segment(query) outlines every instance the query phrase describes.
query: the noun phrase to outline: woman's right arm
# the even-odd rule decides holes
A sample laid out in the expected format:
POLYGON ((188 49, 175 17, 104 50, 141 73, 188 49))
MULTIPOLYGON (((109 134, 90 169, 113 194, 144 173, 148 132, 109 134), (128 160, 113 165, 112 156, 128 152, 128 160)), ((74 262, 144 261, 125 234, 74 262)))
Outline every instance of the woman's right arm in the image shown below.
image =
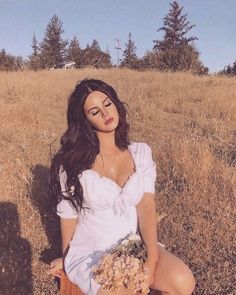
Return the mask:
MULTIPOLYGON (((50 263, 50 268, 49 273, 53 274, 52 275, 60 277, 62 275, 63 271, 63 257, 72 238, 75 230, 75 228, 78 222, 78 214, 74 208, 68 200, 62 199, 57 205, 57 215, 59 215, 60 219, 61 244, 62 248, 62 257, 58 258, 54 260, 50 263)), ((66 172, 62 167, 60 167, 59 176, 62 194, 67 191, 66 184, 67 177, 66 172)))
POLYGON ((62 250, 62 254, 63 256, 65 252, 69 244, 69 243, 73 236, 75 228, 78 222, 78 219, 72 218, 64 218, 60 217, 60 224, 61 236, 62 250))
MULTIPOLYGON (((78 219, 72 218, 64 218, 60 217, 60 228, 61 234, 62 252, 62 256, 64 255, 67 248, 73 236, 75 229, 76 226, 78 222, 78 219)), ((50 267, 49 274, 61 278, 64 272, 63 269, 63 258, 61 257, 56 259, 55 259, 50 263, 50 267)))

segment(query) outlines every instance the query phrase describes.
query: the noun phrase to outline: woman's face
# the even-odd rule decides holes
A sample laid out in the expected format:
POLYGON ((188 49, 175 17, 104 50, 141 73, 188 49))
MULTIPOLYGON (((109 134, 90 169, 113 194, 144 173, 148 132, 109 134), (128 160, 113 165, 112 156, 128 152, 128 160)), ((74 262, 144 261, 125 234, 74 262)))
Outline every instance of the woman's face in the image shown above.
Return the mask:
POLYGON ((118 111, 115 105, 111 100, 105 93, 98 91, 92 91, 94 92, 90 93, 86 99, 84 106, 85 115, 90 123, 97 131, 110 132, 114 130, 115 130, 118 125, 119 121, 119 116, 118 111))

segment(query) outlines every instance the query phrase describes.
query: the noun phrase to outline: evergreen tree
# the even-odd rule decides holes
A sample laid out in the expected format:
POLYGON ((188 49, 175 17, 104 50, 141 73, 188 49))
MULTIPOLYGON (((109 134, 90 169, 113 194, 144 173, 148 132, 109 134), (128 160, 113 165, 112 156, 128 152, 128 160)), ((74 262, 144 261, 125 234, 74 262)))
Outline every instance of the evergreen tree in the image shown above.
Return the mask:
POLYGON ((148 50, 144 55, 140 61, 141 67, 143 68, 154 69, 158 69, 159 62, 159 58, 157 53, 153 51, 148 50))
POLYGON ((236 73, 236 60, 233 64, 233 65, 231 69, 232 76, 233 74, 235 77, 236 73))
POLYGON ((0 53, 0 66, 1 70, 4 69, 7 57, 6 50, 4 49, 2 49, 0 53))
POLYGON ((91 45, 87 44, 86 48, 83 50, 82 51, 82 65, 85 66, 92 66, 96 68, 107 68, 111 67, 111 59, 110 54, 106 53, 102 51, 99 44, 97 40, 94 39, 91 45))
POLYGON ((95 38, 92 42, 91 47, 90 45, 90 50, 100 52, 98 51, 102 51, 101 50, 99 43, 95 38))
POLYGON ((15 56, 6 53, 5 49, 2 49, 0 53, 0 70, 3 71, 13 71, 22 70, 24 67, 24 61, 22 57, 20 56, 15 56))
POLYGON ((219 75, 234 76, 236 76, 236 60, 231 67, 231 65, 229 65, 224 67, 224 69, 218 72, 219 75))
POLYGON ((68 42, 63 40, 61 35, 62 35, 64 31, 62 28, 62 23, 56 14, 51 19, 47 26, 46 31, 44 35, 43 41, 40 44, 41 56, 41 60, 43 68, 58 67, 62 66, 63 63, 65 59, 66 47, 68 42))
POLYGON ((136 69, 140 67, 139 60, 136 54, 136 47, 133 40, 132 39, 132 35, 130 32, 128 35, 128 42, 124 45, 126 45, 126 47, 123 53, 123 59, 121 62, 120 66, 123 67, 127 67, 131 69, 136 69))
POLYGON ((157 31, 164 31, 164 36, 163 40, 154 40, 153 50, 158 54, 159 58, 159 64, 158 68, 161 70, 171 70, 173 71, 190 70, 197 73, 201 73, 209 71, 202 64, 199 60, 199 52, 194 46, 193 41, 199 39, 196 37, 187 37, 186 34, 196 25, 190 25, 190 23, 187 19, 187 14, 182 15, 183 7, 180 7, 176 0, 169 4, 171 7, 168 13, 164 18, 164 25, 157 31))
POLYGON ((42 68, 41 64, 41 60, 39 50, 38 42, 36 38, 35 33, 33 35, 32 44, 31 46, 33 51, 31 55, 29 56, 29 60, 28 65, 31 70, 38 70, 42 68))
POLYGON ((232 72, 232 67, 229 65, 228 65, 225 72, 226 75, 231 75, 233 71, 232 72))
POLYGON ((67 61, 74 61, 75 63, 76 68, 77 68, 81 67, 82 61, 82 50, 81 50, 79 42, 76 36, 74 36, 74 37, 71 41, 68 48, 66 57, 67 61))

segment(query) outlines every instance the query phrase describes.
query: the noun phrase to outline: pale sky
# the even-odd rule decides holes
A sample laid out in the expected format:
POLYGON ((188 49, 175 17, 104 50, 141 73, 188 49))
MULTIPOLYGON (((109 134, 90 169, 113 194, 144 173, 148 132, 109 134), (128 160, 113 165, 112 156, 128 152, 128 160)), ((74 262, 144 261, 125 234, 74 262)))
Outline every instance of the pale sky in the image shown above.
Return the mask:
MULTIPOLYGON (((4 49, 11 54, 26 57, 32 53, 32 38, 34 31, 39 42, 42 40, 46 27, 49 21, 54 14, 58 15, 63 24, 64 34, 62 36, 70 41, 76 34, 82 48, 91 43, 93 39, 97 39, 100 45, 102 50, 108 49, 112 58, 112 62, 116 63, 115 39, 118 38, 122 47, 121 56, 128 38, 128 33, 132 32, 132 38, 137 48, 136 54, 141 58, 147 50, 151 50, 153 46, 153 40, 162 38, 162 32, 157 32, 157 29, 161 27, 163 23, 163 17, 167 14, 170 7, 168 0, 121 0, 117 1, 113 0, 68 0, 64 1, 48 0, 0 0, 0 49, 4 49)), ((196 47, 201 53, 200 58, 204 65, 209 67, 210 72, 220 71, 225 66, 233 63, 236 59, 236 0, 178 0, 179 4, 184 7, 182 12, 188 14, 188 20, 196 26, 188 33, 197 37, 199 40, 195 41, 196 47)))

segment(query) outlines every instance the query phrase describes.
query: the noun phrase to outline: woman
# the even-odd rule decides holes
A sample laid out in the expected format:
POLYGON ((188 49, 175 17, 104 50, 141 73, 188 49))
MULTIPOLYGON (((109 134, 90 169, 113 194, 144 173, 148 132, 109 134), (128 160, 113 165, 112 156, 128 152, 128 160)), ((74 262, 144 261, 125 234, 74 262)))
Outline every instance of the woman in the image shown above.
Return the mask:
MULTIPOLYGON (((156 174, 156 166, 153 160, 150 146, 145 143, 130 142, 128 138, 129 125, 126 121, 126 109, 124 103, 120 100, 112 87, 103 81, 92 79, 86 79, 77 84, 69 99, 67 116, 68 128, 61 139, 61 147, 53 159, 51 170, 51 180, 56 208, 60 219, 65 272, 71 281, 78 285, 84 294, 93 295, 97 294, 102 295, 114 294, 103 289, 92 277, 91 267, 98 262, 101 256, 115 245, 130 232, 140 232, 147 250, 147 259, 145 265, 148 270, 150 288, 160 290, 162 294, 177 295, 190 295, 194 288, 195 282, 190 269, 179 259, 164 249, 163 244, 157 243, 156 226, 156 216, 154 198, 156 174)), ((60 277, 63 268, 62 259, 59 258, 51 262, 50 269, 51 274, 60 277)), ((126 289, 120 290, 116 294, 126 294, 126 289)))

